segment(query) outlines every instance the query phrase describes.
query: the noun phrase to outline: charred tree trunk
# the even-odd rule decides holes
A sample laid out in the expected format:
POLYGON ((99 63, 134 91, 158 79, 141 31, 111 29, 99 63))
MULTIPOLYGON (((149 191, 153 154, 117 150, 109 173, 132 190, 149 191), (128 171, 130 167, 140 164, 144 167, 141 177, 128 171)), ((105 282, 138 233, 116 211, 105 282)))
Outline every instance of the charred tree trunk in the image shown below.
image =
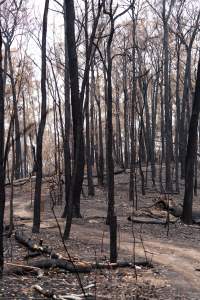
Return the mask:
POLYGON ((73 213, 75 217, 81 217, 80 210, 80 198, 82 187, 83 180, 84 176, 84 166, 85 162, 84 157, 84 146, 83 123, 83 103, 85 92, 86 85, 88 80, 90 69, 91 59, 93 52, 93 43, 99 19, 103 4, 99 2, 97 15, 94 20, 93 26, 88 45, 88 50, 86 54, 86 60, 84 72, 80 94, 79 95, 78 64, 76 49, 75 28, 75 17, 74 0, 68 0, 70 1, 65 0, 66 15, 67 39, 68 46, 69 64, 69 71, 71 86, 71 92, 72 114, 73 124, 74 146, 74 164, 72 174, 71 187, 69 199, 69 206, 65 228, 64 237, 65 239, 69 238, 71 227, 72 217, 73 213))
POLYGON ((12 91, 13 101, 13 107, 14 117, 15 133, 16 151, 16 155, 15 174, 15 178, 18 179, 22 177, 22 162, 21 145, 21 141, 20 130, 18 113, 17 98, 15 81, 14 80, 14 74, 13 67, 12 63, 11 56, 10 48, 8 48, 8 57, 10 73, 11 77, 10 76, 11 82, 12 91))
POLYGON ((133 21, 132 27, 133 25, 132 32, 133 45, 132 54, 132 69, 133 73, 132 84, 132 94, 131 101, 130 116, 131 120, 130 121, 131 125, 130 130, 130 152, 131 150, 130 159, 130 172, 129 193, 129 199, 132 203, 133 207, 135 206, 135 186, 134 182, 135 172, 136 149, 135 148, 135 115, 136 95, 137 84, 136 77, 136 28, 135 12, 133 7, 132 12, 132 23, 133 21))
MULTIPOLYGON (((90 94, 89 87, 90 89, 89 81, 89 77, 86 84, 85 102, 86 100, 86 113, 85 111, 86 119, 86 155, 87 169, 88 189, 88 195, 93 196, 94 196, 94 187, 92 175, 92 166, 91 153, 90 134, 90 121, 89 110, 90 98, 90 94)), ((86 54, 88 50, 88 6, 88 2, 89 1, 85 0, 85 39, 86 43, 85 48, 86 54)))
POLYGON ((36 163, 36 180, 35 189, 34 208, 33 225, 32 232, 35 233, 39 233, 40 227, 40 203, 41 199, 42 177, 42 166, 43 162, 42 161, 43 137, 46 121, 46 103, 47 99, 46 90, 46 48, 47 26, 48 10, 49 4, 49 0, 45 0, 45 5, 43 19, 42 45, 42 58, 41 81, 41 92, 42 96, 41 113, 41 118, 38 130, 37 137, 36 163))
POLYGON ((1 144, 0 151, 0 276, 2 276, 3 270, 4 259, 4 255, 3 238, 3 227, 4 229, 3 223, 4 219, 5 201, 5 176, 4 157, 4 135, 5 131, 4 124, 4 116, 5 118, 4 111, 4 86, 3 75, 2 62, 3 58, 2 49, 2 37, 1 26, 0 28, 0 146, 1 144))
POLYGON ((193 103, 192 113, 190 122, 188 139, 186 159, 185 166, 185 190, 183 208, 183 222, 187 224, 192 224, 192 211, 193 197, 194 175, 194 169, 197 152, 198 122, 200 110, 200 57, 199 59, 196 82, 195 93, 193 103))
POLYGON ((66 37, 67 35, 66 8, 65 1, 64 4, 64 13, 65 35, 65 80, 64 84, 65 92, 65 129, 64 127, 65 132, 63 136, 64 159, 65 184, 65 207, 64 211, 62 215, 63 218, 66 218, 69 205, 69 200, 71 181, 71 156, 69 143, 70 135, 71 112, 70 105, 70 86, 69 65, 68 44, 68 42, 66 37))
POLYGON ((127 57, 125 52, 123 62, 123 83, 124 101, 124 166, 126 170, 128 168, 130 164, 129 149, 129 138, 128 119, 128 105, 129 103, 127 85, 127 66, 126 68, 127 62, 127 57))
POLYGON ((108 95, 107 102, 107 144, 106 142, 107 148, 107 166, 108 172, 107 176, 108 190, 108 214, 107 218, 110 228, 110 262, 117 262, 117 218, 115 214, 114 205, 115 205, 114 200, 114 174, 113 151, 113 135, 112 112, 112 65, 111 48, 114 32, 114 21, 113 16, 111 11, 109 15, 110 17, 111 27, 107 47, 107 82, 108 80, 107 89, 107 97, 108 95))

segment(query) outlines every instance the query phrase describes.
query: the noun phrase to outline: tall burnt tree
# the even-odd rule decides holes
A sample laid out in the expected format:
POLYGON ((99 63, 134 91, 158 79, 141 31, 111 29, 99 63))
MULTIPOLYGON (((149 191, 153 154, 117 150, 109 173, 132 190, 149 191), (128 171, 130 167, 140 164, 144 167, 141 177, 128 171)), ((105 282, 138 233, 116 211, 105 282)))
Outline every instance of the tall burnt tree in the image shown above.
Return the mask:
POLYGON ((129 7, 116 16, 117 7, 113 10, 113 0, 108 3, 108 9, 104 5, 104 12, 108 17, 110 27, 109 30, 107 43, 106 48, 106 65, 104 62, 104 66, 106 73, 107 81, 106 90, 107 100, 106 104, 107 108, 106 123, 106 150, 107 172, 108 198, 108 204, 107 223, 109 224, 110 232, 110 262, 116 262, 117 258, 117 217, 115 213, 114 185, 114 174, 113 151, 114 151, 113 146, 113 128, 112 119, 113 115, 112 110, 113 99, 112 88, 113 90, 112 81, 112 67, 113 63, 112 50, 112 44, 115 31, 115 21, 121 16, 127 12, 131 8, 129 7))
POLYGON ((172 9, 175 2, 174 0, 170 0, 168 11, 167 8, 167 1, 163 0, 162 7, 162 12, 163 32, 163 45, 164 59, 163 63, 164 63, 163 69, 164 75, 163 73, 164 79, 164 98, 165 120, 165 146, 166 154, 165 158, 166 172, 166 191, 168 192, 172 192, 172 182, 171 167, 171 163, 173 156, 172 130, 172 126, 171 109, 170 88, 169 73, 169 20, 172 9))
POLYGON ((42 96, 41 111, 41 117, 37 135, 37 139, 36 160, 36 167, 35 165, 36 175, 35 193, 34 204, 34 210, 33 225, 32 232, 37 233, 39 232, 40 228, 40 203, 41 199, 42 177, 42 163, 43 165, 42 157, 43 141, 43 137, 46 121, 46 115, 47 111, 46 106, 47 99, 46 84, 46 48, 47 26, 48 12, 49 4, 49 0, 45 0, 45 5, 43 19, 42 43, 42 57, 41 80, 41 92, 42 96))
MULTIPOLYGON (((89 77, 86 84, 85 100, 86 104, 85 103, 86 110, 85 108, 86 128, 86 155, 87 169, 88 189, 88 195, 93 196, 94 196, 94 186, 92 176, 92 161, 90 137, 90 126, 89 109, 89 105, 91 102, 90 100, 92 95, 90 95, 90 89, 89 91, 90 86, 89 77)), ((89 43, 88 37, 89 39, 88 30, 88 14, 89 4, 87 0, 85 0, 85 47, 86 53, 88 50, 88 41, 89 43)), ((91 139, 92 141, 92 137, 91 135, 91 139)), ((92 126, 92 121, 91 124, 92 126)))
POLYGON ((84 156, 84 152, 83 117, 83 102, 85 95, 85 91, 89 76, 90 69, 91 63, 91 59, 94 53, 93 48, 94 50, 93 44, 103 4, 105 0, 98 2, 98 6, 97 13, 94 19, 92 29, 87 48, 85 65, 81 88, 80 93, 79 92, 79 75, 77 55, 76 47, 75 30, 75 17, 74 0, 65 1, 66 13, 66 17, 67 37, 66 35, 68 46, 69 68, 69 72, 71 87, 71 99, 72 111, 73 127, 74 149, 74 161, 72 173, 71 186, 70 192, 68 209, 66 222, 64 236, 65 240, 69 237, 71 226, 72 218, 73 214, 76 217, 81 217, 80 210, 80 198, 84 174, 84 163, 85 165, 84 156))
POLYGON ((132 89, 130 111, 130 153, 131 151, 130 158, 130 170, 129 191, 129 199, 133 204, 134 207, 135 203, 135 193, 134 195, 135 187, 134 181, 135 173, 135 162, 136 158, 135 139, 135 116, 136 96, 137 83, 136 78, 136 30, 135 9, 135 2, 133 1, 134 4, 132 8, 132 39, 133 43, 132 48, 132 74, 133 72, 132 81, 132 89))
POLYGON ((107 176, 108 194, 108 213, 107 220, 109 224, 110 228, 110 262, 116 262, 117 258, 117 218, 115 214, 114 189, 114 175, 113 152, 113 135, 112 112, 112 104, 113 100, 112 91, 112 64, 111 47, 115 30, 115 20, 113 14, 113 10, 112 6, 114 2, 111 0, 109 4, 109 11, 104 10, 107 15, 108 13, 110 24, 110 30, 107 45, 106 51, 107 57, 107 64, 106 68, 107 78, 107 115, 106 126, 107 130, 106 143, 107 168, 107 172, 108 172, 107 176))
POLYGON ((68 42, 66 37, 67 35, 67 18, 66 1, 64 1, 64 22, 65 32, 64 30, 65 38, 65 71, 64 76, 65 102, 65 132, 63 137, 64 159, 65 184, 65 208, 62 217, 66 218, 68 209, 69 201, 70 190, 71 180, 71 156, 69 143, 70 131, 71 112, 70 103, 70 86, 69 65, 68 44, 68 42))
POLYGON ((3 59, 2 46, 2 38, 1 25, 0 28, 0 146, 0 197, 0 276, 2 275, 3 271, 4 258, 3 249, 4 249, 3 244, 3 228, 4 230, 3 222, 4 218, 5 202, 5 177, 4 156, 4 106, 4 89, 3 74, 2 63, 3 59))
POLYGON ((185 166, 185 190, 183 208, 183 222, 187 224, 192 224, 192 207, 193 199, 194 177, 194 170, 197 153, 198 126, 199 117, 200 109, 200 57, 199 60, 197 73, 196 84, 194 97, 193 104, 192 113, 190 121, 188 140, 187 146, 187 150, 185 166))

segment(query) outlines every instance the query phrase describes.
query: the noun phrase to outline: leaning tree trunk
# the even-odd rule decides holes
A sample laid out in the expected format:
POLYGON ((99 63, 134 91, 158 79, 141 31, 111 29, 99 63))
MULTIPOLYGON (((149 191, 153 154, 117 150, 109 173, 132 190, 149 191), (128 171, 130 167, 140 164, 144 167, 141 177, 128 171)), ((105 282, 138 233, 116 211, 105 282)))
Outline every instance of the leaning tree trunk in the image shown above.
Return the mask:
POLYGON ((48 10, 49 4, 49 0, 46 0, 45 5, 43 19, 42 45, 42 58, 41 81, 41 91, 42 97, 41 114, 41 118, 38 130, 37 139, 36 163, 36 178, 35 191, 34 206, 34 210, 33 225, 32 232, 37 233, 39 233, 40 227, 40 202, 41 198, 42 176, 42 151, 43 135, 45 127, 46 121, 46 102, 47 98, 46 91, 46 48, 47 26, 48 10))
POLYGON ((185 190, 183 208, 183 222, 187 224, 192 224, 192 207, 193 197, 194 175, 194 169, 197 152, 198 122, 200 110, 200 57, 199 59, 197 75, 196 83, 195 92, 193 103, 192 113, 190 122, 188 139, 186 159, 185 166, 185 190))

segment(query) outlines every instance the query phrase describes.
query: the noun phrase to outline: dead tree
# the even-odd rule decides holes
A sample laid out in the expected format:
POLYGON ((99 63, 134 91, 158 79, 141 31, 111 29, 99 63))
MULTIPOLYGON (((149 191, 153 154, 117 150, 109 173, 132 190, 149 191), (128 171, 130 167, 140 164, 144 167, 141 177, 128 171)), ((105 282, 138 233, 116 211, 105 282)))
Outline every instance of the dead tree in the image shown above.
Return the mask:
POLYGON ((47 26, 48 10, 49 4, 49 0, 45 0, 45 5, 43 19, 42 45, 42 58, 41 81, 41 92, 42 96, 41 113, 41 117, 37 135, 37 139, 36 160, 36 178, 35 191, 34 206, 34 210, 33 225, 32 232, 37 233, 39 232, 40 228, 40 203, 41 199, 42 177, 42 168, 43 160, 42 162, 43 137, 46 121, 46 115, 47 111, 46 106, 47 97, 46 88, 46 48, 47 26))
POLYGON ((0 276, 2 276, 3 270, 4 259, 3 248, 4 250, 3 243, 3 227, 4 229, 3 222, 4 218, 5 202, 5 176, 4 155, 4 129, 5 131, 4 124, 4 86, 3 75, 2 62, 3 58, 2 49, 2 38, 1 23, 0 25, 0 146, 1 144, 0 151, 0 276))
POLYGON ((192 208, 193 198, 194 176, 194 170, 195 162, 197 154, 197 148, 198 128, 198 124, 200 109, 200 57, 199 60, 197 73, 196 84, 194 98, 193 102, 192 113, 190 121, 188 140, 187 146, 187 150, 185 166, 185 190, 183 208, 183 222, 187 224, 192 224, 192 208))
POLYGON ((104 1, 98 3, 98 10, 94 20, 91 34, 89 38, 88 46, 88 50, 86 54, 86 58, 84 71, 80 94, 79 90, 78 65, 76 48, 75 31, 75 17, 74 0, 69 1, 65 1, 66 12, 67 34, 66 38, 68 43, 69 67, 69 71, 71 86, 71 95, 72 113, 73 125, 74 147, 74 163, 72 173, 71 187, 70 192, 68 209, 64 237, 65 239, 69 238, 71 226, 72 219, 73 215, 76 217, 81 217, 80 210, 80 197, 84 175, 84 152, 83 117, 83 102, 85 95, 85 91, 88 80, 93 53, 93 44, 98 24, 104 1))
MULTIPOLYGON (((87 170, 88 190, 88 195, 93 196, 94 196, 94 187, 92 175, 92 164, 91 155, 90 136, 90 123, 89 112, 90 96, 90 92, 89 88, 90 86, 89 77, 86 84, 85 100, 86 102, 85 108, 86 107, 85 111, 86 125, 86 156, 87 170)), ((88 7, 89 5, 87 0, 85 0, 85 50, 87 54, 88 48, 89 39, 88 30, 88 7)))

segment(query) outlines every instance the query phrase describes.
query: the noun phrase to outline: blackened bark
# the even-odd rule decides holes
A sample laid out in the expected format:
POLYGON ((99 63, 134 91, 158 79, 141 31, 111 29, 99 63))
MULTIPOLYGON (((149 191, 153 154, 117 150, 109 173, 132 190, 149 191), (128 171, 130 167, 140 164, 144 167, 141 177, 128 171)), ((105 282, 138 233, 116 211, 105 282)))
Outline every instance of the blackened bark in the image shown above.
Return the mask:
POLYGON ((41 113, 41 118, 38 130, 37 137, 36 163, 36 180, 35 189, 34 208, 33 225, 32 232, 35 233, 39 233, 40 227, 40 203, 41 199, 42 177, 42 161, 43 137, 46 121, 46 102, 47 98, 46 91, 46 48, 47 26, 48 10, 49 4, 49 0, 45 0, 45 5, 43 19, 42 45, 42 58, 41 81, 41 92, 42 96, 41 113))
POLYGON ((65 88, 65 132, 63 135, 64 160, 65 184, 65 208, 62 217, 66 217, 69 205, 69 200, 71 181, 71 156, 69 143, 70 133, 71 114, 70 103, 70 86, 69 65, 68 44, 68 42, 66 37, 67 35, 67 29, 66 14, 66 10, 65 1, 64 4, 64 14, 65 34, 65 84, 64 82, 65 88))
POLYGON ((67 29, 67 35, 69 62, 69 70, 71 86, 71 94, 72 114, 73 124, 74 146, 74 164, 72 174, 71 188, 70 193, 69 202, 69 206, 65 228, 64 237, 65 239, 69 238, 70 230, 71 230, 72 214, 76 217, 81 217, 80 210, 80 198, 82 187, 83 180, 84 176, 84 146, 83 123, 83 102, 85 94, 85 90, 89 75, 91 60, 93 49, 93 43, 100 15, 103 5, 103 0, 98 6, 98 11, 94 21, 92 31, 89 40, 88 46, 88 50, 86 54, 86 60, 84 73, 82 83, 80 94, 79 93, 78 69, 78 65, 76 49, 75 30, 75 17, 74 0, 65 1, 67 29))
POLYGON ((127 80, 127 56, 125 52, 123 59, 123 83, 124 101, 124 165, 125 169, 129 167, 130 163, 129 150, 129 139, 128 114, 128 105, 129 101, 128 97, 127 80))
POLYGON ((113 136, 112 113, 112 67, 111 46, 114 33, 114 22, 113 17, 111 12, 110 16, 111 28, 107 46, 107 79, 108 83, 107 88, 107 96, 108 94, 107 103, 107 144, 106 142, 107 148, 107 162, 108 172, 107 176, 108 184, 108 220, 110 227, 110 262, 116 262, 117 258, 117 241, 116 243, 117 237, 116 233, 117 227, 117 220, 115 215, 114 206, 114 175, 113 152, 113 136))
POLYGON ((181 45, 179 40, 177 37, 176 44, 176 48, 177 60, 176 67, 177 65, 176 78, 176 121, 175 140, 175 176, 176 184, 175 182, 176 188, 176 192, 179 193, 179 146, 180 128, 180 91, 179 93, 180 87, 180 49, 181 45))
POLYGON ((166 4, 162 4, 164 5, 163 10, 163 14, 164 18, 163 22, 164 30, 163 47, 164 51, 164 96, 165 118, 165 139, 166 155, 165 159, 166 169, 166 191, 168 192, 172 192, 172 187, 171 168, 171 163, 173 151, 172 144, 171 136, 172 128, 170 113, 170 108, 171 102, 170 104, 169 89, 170 85, 169 84, 169 32, 168 25, 165 14, 166 4))
POLYGON ((15 129, 15 134, 16 150, 16 154, 15 173, 15 178, 18 179, 22 177, 22 162, 21 145, 21 141, 20 130, 18 113, 17 98, 15 81, 14 80, 14 74, 12 62, 11 57, 11 52, 9 47, 8 49, 8 57, 10 73, 11 85, 12 89, 13 103, 14 121, 15 129))
POLYGON ((5 200, 5 179, 4 158, 4 109, 4 84, 3 80, 2 57, 3 57, 2 52, 2 36, 1 27, 0 30, 0 146, 0 196, 0 276, 2 276, 3 270, 4 259, 3 248, 3 222, 4 218, 5 200))
POLYGON ((26 124, 26 110, 25 99, 24 92, 22 92, 23 106, 23 132, 24 148, 24 155, 23 160, 24 158, 24 165, 23 163, 24 169, 24 177, 27 177, 28 173, 27 156, 27 141, 26 124))
POLYGON ((131 101, 130 116, 131 120, 130 121, 131 125, 130 130, 130 153, 131 151, 130 158, 130 170, 129 191, 129 201, 131 201, 133 206, 135 206, 135 185, 134 181, 135 173, 135 162, 136 158, 135 139, 135 115, 136 95, 137 91, 136 70, 136 28, 135 11, 133 6, 132 11, 132 23, 133 21, 132 28, 132 37, 133 41, 132 58, 132 70, 133 74, 132 83, 132 94, 131 101))
MULTIPOLYGON (((86 154, 87 170, 88 190, 88 195, 93 196, 94 196, 94 187, 92 175, 92 163, 91 156, 90 137, 90 122, 89 109, 90 99, 90 94, 89 87, 90 89, 89 81, 89 77, 86 84, 85 100, 86 102, 86 110, 85 114, 86 118, 86 154)), ((85 0, 85 48, 86 54, 88 51, 88 6, 88 2, 89 1, 85 0)))
POLYGON ((185 166, 185 190, 183 208, 183 222, 187 224, 192 224, 192 209, 193 197, 194 175, 194 169, 197 152, 198 122, 200 110, 200 57, 199 59, 197 75, 196 83, 195 92, 193 103, 192 113, 190 122, 188 140, 187 146, 187 150, 185 166))
POLYGON ((83 125, 82 104, 80 100, 79 86, 78 73, 78 63, 76 50, 75 29, 75 15, 74 2, 73 0, 67 1, 65 0, 64 4, 65 10, 66 34, 65 38, 67 39, 68 52, 69 64, 69 74, 71 86, 71 102, 72 108, 73 130, 73 138, 74 146, 73 150, 74 154, 74 160, 72 174, 70 193, 68 203, 68 207, 66 223, 65 228, 64 237, 66 240, 69 236, 71 228, 72 216, 80 217, 80 197, 82 186, 84 171, 84 148, 83 125))

